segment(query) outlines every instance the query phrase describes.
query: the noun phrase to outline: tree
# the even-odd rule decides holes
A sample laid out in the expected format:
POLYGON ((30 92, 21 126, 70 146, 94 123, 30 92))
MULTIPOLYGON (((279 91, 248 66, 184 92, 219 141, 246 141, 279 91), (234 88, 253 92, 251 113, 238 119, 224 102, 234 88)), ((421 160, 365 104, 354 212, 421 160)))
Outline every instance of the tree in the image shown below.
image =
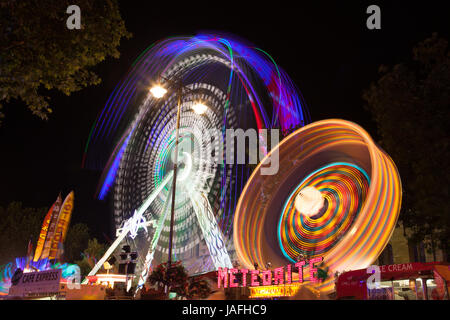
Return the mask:
POLYGON ((153 271, 148 278, 148 282, 152 285, 158 285, 158 287, 162 288, 166 286, 168 287, 169 292, 175 292, 181 296, 186 296, 186 288, 188 284, 188 275, 183 265, 179 261, 172 264, 168 271, 167 263, 163 263, 157 266, 153 271))
POLYGON ((99 84, 101 79, 90 69, 108 57, 118 58, 120 54, 117 48, 122 38, 130 38, 131 34, 126 29, 124 22, 121 17, 117 0, 96 1, 80 0, 76 2, 81 12, 81 29, 67 29, 66 22, 70 15, 65 12, 72 1, 33 0, 27 1, 3 0, 0 4, 0 103, 3 101, 7 103, 12 99, 21 99, 34 114, 43 119, 47 119, 52 110, 47 97, 43 95, 46 90, 56 89, 68 95, 87 86, 99 84))
POLYGON ((69 227, 64 245, 64 261, 72 263, 76 260, 79 260, 82 256, 83 250, 88 247, 89 235, 89 229, 87 225, 82 223, 78 223, 69 227))
POLYGON ((188 274, 181 262, 182 261, 178 261, 173 263, 169 271, 167 271, 167 263, 162 263, 155 268, 149 276, 147 281, 152 285, 157 285, 160 290, 167 286, 170 293, 171 292, 175 292, 179 297, 183 297, 189 299, 204 299, 210 295, 211 291, 209 284, 205 279, 193 278, 194 277, 189 278, 188 274))
POLYGON ((193 279, 189 281, 185 295, 187 299, 204 299, 208 297, 211 293, 211 289, 207 280, 203 279, 193 279))
POLYGON ((95 265, 99 259, 103 256, 106 251, 106 245, 98 242, 99 241, 95 238, 88 240, 88 244, 86 249, 82 252, 82 259, 74 262, 80 267, 81 277, 85 277, 95 265))
POLYGON ((364 92, 363 97, 367 102, 367 108, 371 113, 377 125, 378 132, 381 138, 380 144, 393 159, 399 169, 403 188, 403 200, 400 218, 406 228, 411 231, 408 238, 415 243, 423 241, 433 249, 440 247, 448 253, 450 236, 449 193, 449 127, 448 123, 450 106, 450 57, 447 40, 440 38, 435 34, 420 43, 413 49, 412 59, 391 68, 380 66, 381 77, 364 92))
POLYGON ((47 208, 34 208, 24 207, 21 202, 11 202, 6 208, 0 207, 0 236, 0 265, 15 261, 14 259, 18 257, 22 257, 26 256, 27 246, 31 238, 34 247, 39 235, 43 220, 48 210, 47 208))

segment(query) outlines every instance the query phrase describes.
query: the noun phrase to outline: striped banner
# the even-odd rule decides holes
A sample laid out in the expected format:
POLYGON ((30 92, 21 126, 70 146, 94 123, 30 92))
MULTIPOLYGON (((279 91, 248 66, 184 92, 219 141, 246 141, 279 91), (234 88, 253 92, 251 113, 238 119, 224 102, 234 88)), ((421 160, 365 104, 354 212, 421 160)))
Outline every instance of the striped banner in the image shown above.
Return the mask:
POLYGON ((45 259, 49 257, 50 249, 55 232, 56 226, 58 219, 61 206, 62 199, 60 194, 57 199, 52 208, 53 208, 51 217, 50 222, 47 233, 47 236, 45 240, 44 247, 42 253, 40 257, 41 260, 45 259))
POLYGON ((52 260, 58 258, 58 252, 65 239, 67 233, 68 227, 70 220, 73 207, 74 199, 74 193, 72 190, 67 196, 64 201, 60 211, 56 226, 55 233, 53 237, 50 249, 49 260, 52 260))
POLYGON ((37 243, 34 255, 33 261, 36 262, 39 260, 43 250, 45 241, 46 239, 48 230, 52 216, 52 214, 55 204, 53 204, 44 219, 37 243))

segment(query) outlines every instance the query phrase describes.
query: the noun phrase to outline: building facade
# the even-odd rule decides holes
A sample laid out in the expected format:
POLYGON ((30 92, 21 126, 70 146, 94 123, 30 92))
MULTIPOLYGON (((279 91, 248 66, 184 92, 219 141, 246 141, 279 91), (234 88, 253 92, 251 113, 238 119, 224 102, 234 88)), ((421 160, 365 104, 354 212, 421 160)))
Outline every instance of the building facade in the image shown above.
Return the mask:
POLYGON ((434 254, 426 249, 426 244, 421 242, 414 244, 407 240, 408 229, 404 229, 403 225, 399 221, 388 244, 380 255, 377 261, 378 265, 383 265, 398 264, 412 262, 445 262, 449 260, 446 253, 439 249, 436 249, 434 254))

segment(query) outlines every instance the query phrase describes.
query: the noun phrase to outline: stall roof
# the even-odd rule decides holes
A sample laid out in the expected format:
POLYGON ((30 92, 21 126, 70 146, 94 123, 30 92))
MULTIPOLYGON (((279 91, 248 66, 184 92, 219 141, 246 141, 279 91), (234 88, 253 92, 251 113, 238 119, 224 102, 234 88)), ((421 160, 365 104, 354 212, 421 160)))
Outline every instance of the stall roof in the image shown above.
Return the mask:
POLYGON ((434 267, 435 269, 442 278, 446 280, 447 285, 450 285, 450 265, 446 264, 447 265, 435 265, 434 267))
MULTIPOLYGON (((379 266, 381 271, 380 275, 382 280, 392 280, 409 278, 414 277, 418 277, 430 273, 435 270, 442 276, 446 279, 449 279, 450 274, 444 275, 440 273, 446 269, 449 274, 450 271, 448 271, 449 263, 445 262, 430 262, 428 263, 407 263, 401 264, 385 265, 379 266), (442 268, 437 269, 438 266, 441 266, 442 268)), ((339 281, 357 281, 366 280, 372 273, 367 273, 367 269, 359 269, 342 273, 339 277, 339 281)))

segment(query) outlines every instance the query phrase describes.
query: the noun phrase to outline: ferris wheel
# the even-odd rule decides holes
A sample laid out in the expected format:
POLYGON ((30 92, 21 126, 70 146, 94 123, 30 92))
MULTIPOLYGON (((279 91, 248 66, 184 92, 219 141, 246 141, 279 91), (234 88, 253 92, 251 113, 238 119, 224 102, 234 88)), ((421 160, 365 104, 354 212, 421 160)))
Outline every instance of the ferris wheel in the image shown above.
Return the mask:
MULTIPOLYGON (((174 232, 172 258, 181 261, 190 273, 206 272, 222 267, 231 267, 236 257, 233 241, 233 217, 238 198, 251 172, 251 168, 244 164, 234 164, 223 156, 233 144, 225 144, 225 132, 230 129, 287 129, 304 125, 309 119, 302 97, 290 79, 266 52, 240 40, 213 34, 204 34, 191 37, 179 37, 162 40, 146 49, 133 64, 128 74, 115 89, 92 128, 87 146, 88 151, 85 166, 94 166, 99 163, 104 169, 98 192, 98 199, 110 197, 113 207, 117 239, 89 274, 93 276, 120 244, 126 241, 139 253, 138 272, 140 285, 145 282, 150 266, 167 261, 169 252, 170 208, 174 206, 174 232), (156 83, 163 85, 168 90, 163 100, 150 95, 149 88, 156 83), (198 100, 208 107, 200 115, 193 110, 198 100), (175 80, 183 86, 183 94, 179 95, 172 84, 175 80), (179 169, 173 194, 175 158, 179 169), (178 105, 180 110, 178 127, 177 122, 178 105)), ((266 155, 266 141, 259 135, 259 147, 266 155)))

